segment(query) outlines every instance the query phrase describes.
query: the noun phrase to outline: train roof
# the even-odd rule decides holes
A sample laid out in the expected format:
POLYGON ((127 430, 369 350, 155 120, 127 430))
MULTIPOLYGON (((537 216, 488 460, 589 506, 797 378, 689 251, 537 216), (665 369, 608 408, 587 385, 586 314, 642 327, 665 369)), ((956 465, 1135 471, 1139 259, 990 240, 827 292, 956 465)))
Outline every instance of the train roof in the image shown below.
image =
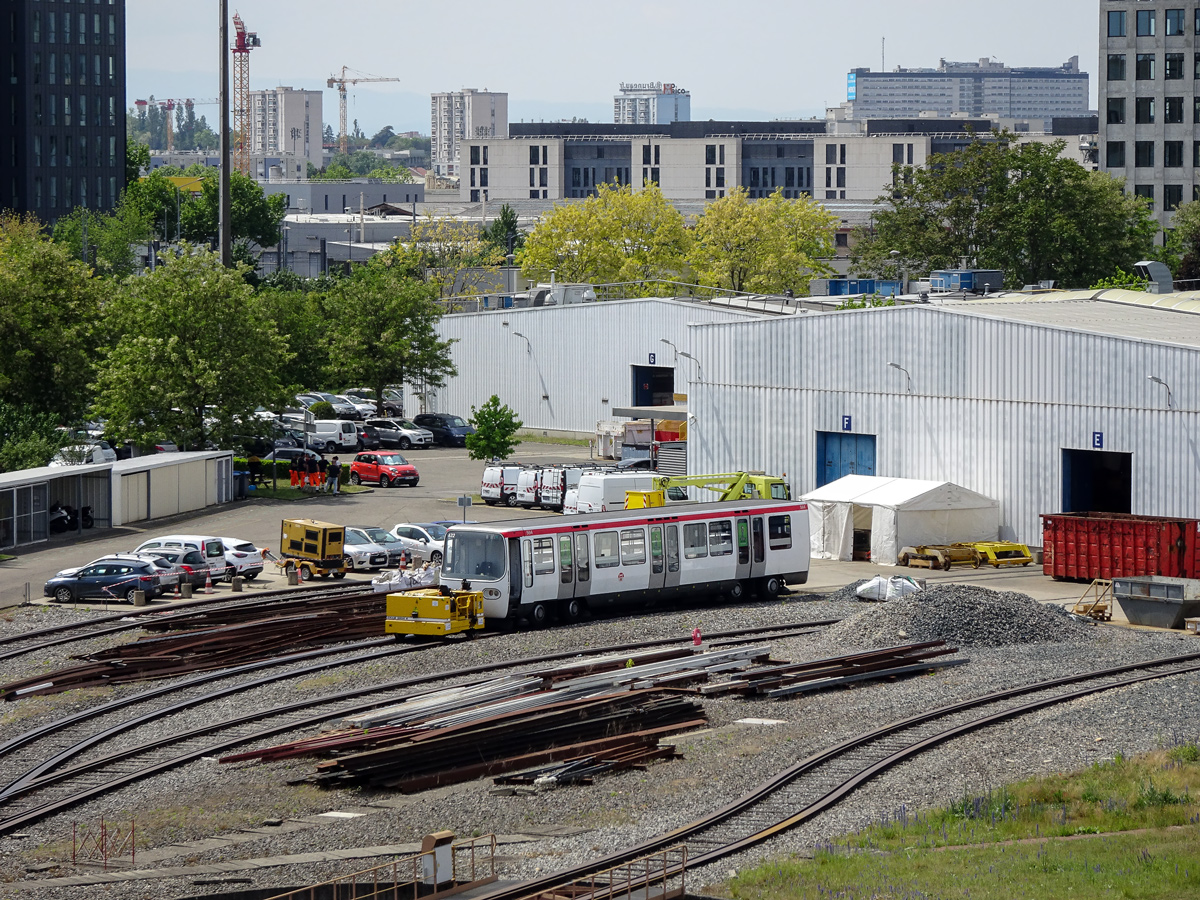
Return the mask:
MULTIPOLYGON (((579 529, 611 523, 620 523, 633 519, 661 522, 679 521, 722 513, 795 512, 806 510, 808 504, 795 500, 744 499, 735 501, 672 504, 667 506, 570 515, 553 514, 535 517, 488 522, 476 522, 465 530, 493 530, 505 532, 520 532, 542 530, 553 524, 554 530, 579 529)), ((464 528, 461 524, 453 528, 464 528)))

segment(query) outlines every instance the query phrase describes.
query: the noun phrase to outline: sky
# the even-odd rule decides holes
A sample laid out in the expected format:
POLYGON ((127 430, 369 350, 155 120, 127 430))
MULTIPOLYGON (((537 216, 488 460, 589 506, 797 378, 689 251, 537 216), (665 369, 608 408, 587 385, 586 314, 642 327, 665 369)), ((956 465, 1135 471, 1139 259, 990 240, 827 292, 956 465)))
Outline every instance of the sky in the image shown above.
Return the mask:
MULTIPOLYGON (((350 88, 348 113, 369 137, 384 126, 429 134, 429 94, 468 87, 508 92, 510 122, 585 118, 592 122, 612 122, 612 99, 621 82, 670 82, 691 92, 692 120, 765 120, 814 116, 846 99, 846 73, 853 68, 936 67, 941 59, 971 62, 988 56, 1012 66, 1058 66, 1077 54, 1092 79, 1092 103, 1095 107, 1099 25, 1096 0, 908 0, 844 0, 838 4, 808 0, 759 0, 746 7, 723 0, 606 0, 585 17, 568 13, 576 4, 538 0, 463 0, 450 4, 410 4, 400 0, 285 0, 231 0, 230 7, 263 42, 249 57, 252 90, 280 85, 324 90, 323 120, 337 129, 337 91, 326 87, 326 78, 345 67, 370 75, 399 78, 397 83, 363 84, 350 88)), ((145 96, 210 99, 218 94, 218 14, 215 0, 127 0, 128 105, 145 96)), ((197 112, 215 124, 216 106, 198 105, 197 112)))

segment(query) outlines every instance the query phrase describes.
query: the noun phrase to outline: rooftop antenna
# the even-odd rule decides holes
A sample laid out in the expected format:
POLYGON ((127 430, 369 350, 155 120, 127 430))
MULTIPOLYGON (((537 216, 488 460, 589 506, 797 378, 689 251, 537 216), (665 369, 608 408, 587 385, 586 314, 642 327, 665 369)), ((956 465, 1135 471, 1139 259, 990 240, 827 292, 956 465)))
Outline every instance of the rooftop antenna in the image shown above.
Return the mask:
POLYGON ((881 38, 881 71, 886 72, 886 35, 881 38))

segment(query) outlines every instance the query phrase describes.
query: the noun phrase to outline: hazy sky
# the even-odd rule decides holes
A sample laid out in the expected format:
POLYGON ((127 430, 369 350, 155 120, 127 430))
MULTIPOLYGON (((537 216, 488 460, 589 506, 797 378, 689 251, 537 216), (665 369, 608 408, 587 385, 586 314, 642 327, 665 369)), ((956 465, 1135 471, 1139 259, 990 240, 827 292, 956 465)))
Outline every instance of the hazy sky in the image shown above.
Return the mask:
MULTIPOLYGON (((258 89, 281 84, 315 90, 344 65, 364 73, 401 78, 400 82, 353 87, 348 111, 368 135, 385 125, 429 133, 429 93, 468 87, 509 92, 510 121, 585 117, 594 122, 612 121, 612 97, 621 82, 671 82, 692 92, 692 119, 768 119, 814 115, 845 99, 846 72, 853 67, 881 67, 881 40, 886 38, 886 66, 935 67, 941 58, 968 61, 991 56, 1010 65, 1057 66, 1076 54, 1091 77, 1094 107, 1098 48, 1097 0, 908 0, 868 0, 730 3, 726 0, 612 0, 587 7, 594 15, 576 17, 573 3, 520 0, 409 4, 399 0, 231 0, 230 6, 263 41, 251 55, 251 88, 258 89)), ((216 98, 218 22, 215 0, 127 0, 129 103, 146 96, 216 98)), ((336 90, 325 90, 324 121, 337 127, 336 90)), ((215 106, 196 109, 215 120, 215 106)))

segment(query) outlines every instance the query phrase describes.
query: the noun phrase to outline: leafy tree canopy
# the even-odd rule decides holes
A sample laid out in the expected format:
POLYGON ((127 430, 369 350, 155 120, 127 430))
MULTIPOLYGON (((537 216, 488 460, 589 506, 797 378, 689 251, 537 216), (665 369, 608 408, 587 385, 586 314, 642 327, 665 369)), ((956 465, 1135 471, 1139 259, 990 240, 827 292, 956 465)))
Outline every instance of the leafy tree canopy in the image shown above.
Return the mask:
POLYGON ((287 396, 279 376, 291 355, 264 302, 245 281, 243 267, 223 268, 217 255, 185 245, 177 254, 167 254, 155 272, 128 279, 106 310, 120 336, 97 365, 95 410, 119 440, 131 440, 141 446, 166 437, 183 447, 200 448, 210 439, 223 447, 231 445, 235 434, 253 434, 260 422, 253 415, 258 406, 274 407, 284 402, 287 396))
POLYGON ((834 255, 833 235, 839 219, 810 199, 785 199, 779 189, 766 199, 750 200, 745 190, 738 188, 707 206, 695 225, 692 245, 687 258, 701 284, 760 293, 778 293, 790 288, 799 295, 807 294, 810 277, 832 272, 821 260, 834 255))
POLYGON ((689 240, 682 215, 668 202, 656 184, 634 192, 631 186, 613 187, 601 184, 596 195, 581 203, 563 203, 549 212, 527 237, 520 259, 524 275, 546 281, 554 269, 558 280, 566 282, 583 281, 606 283, 676 278, 681 271, 689 240))
POLYGON ((74 420, 86 407, 87 385, 91 381, 105 288, 104 283, 91 277, 90 267, 72 256, 69 247, 46 238, 34 217, 21 218, 0 215, 0 334, 4 335, 5 347, 0 356, 0 399, 18 407, 28 406, 58 416, 61 424, 74 420))
POLYGON ((53 414, 38 410, 29 405, 16 405, 0 400, 0 471, 9 472, 46 465, 56 453, 69 440, 68 433, 58 427, 58 418, 53 414))
MULTIPOLYGON (((287 198, 284 194, 265 195, 262 188, 252 179, 236 171, 231 174, 230 192, 232 233, 234 242, 246 249, 252 244, 262 247, 274 246, 279 243, 280 227, 285 214, 287 198)), ((216 172, 205 172, 201 195, 193 198, 183 207, 181 214, 182 238, 195 243, 215 242, 218 234, 219 200, 218 178, 216 172)))
POLYGON ((487 247, 487 254, 498 262, 502 261, 510 251, 517 254, 524 246, 526 235, 520 228, 517 211, 505 202, 494 220, 483 229, 482 238, 487 247))
POLYGON ((519 442, 514 435, 524 425, 512 409, 501 403, 498 395, 493 395, 479 408, 472 406, 468 421, 477 431, 466 437, 466 444, 470 458, 478 460, 505 459, 510 456, 519 442))
POLYGON ((898 251, 901 263, 914 274, 958 265, 961 257, 972 259, 978 267, 1003 270, 1006 284, 1015 287, 1050 279, 1069 286, 1089 284, 1149 255, 1157 228, 1144 199, 1122 193, 1122 183, 1106 174, 1091 172, 1061 154, 1065 142, 1022 143, 1017 135, 995 131, 990 139, 975 141, 963 150, 931 157, 925 168, 894 166, 894 191, 879 198, 870 228, 860 230, 853 257, 856 271, 865 274, 896 274, 890 251, 898 251))

